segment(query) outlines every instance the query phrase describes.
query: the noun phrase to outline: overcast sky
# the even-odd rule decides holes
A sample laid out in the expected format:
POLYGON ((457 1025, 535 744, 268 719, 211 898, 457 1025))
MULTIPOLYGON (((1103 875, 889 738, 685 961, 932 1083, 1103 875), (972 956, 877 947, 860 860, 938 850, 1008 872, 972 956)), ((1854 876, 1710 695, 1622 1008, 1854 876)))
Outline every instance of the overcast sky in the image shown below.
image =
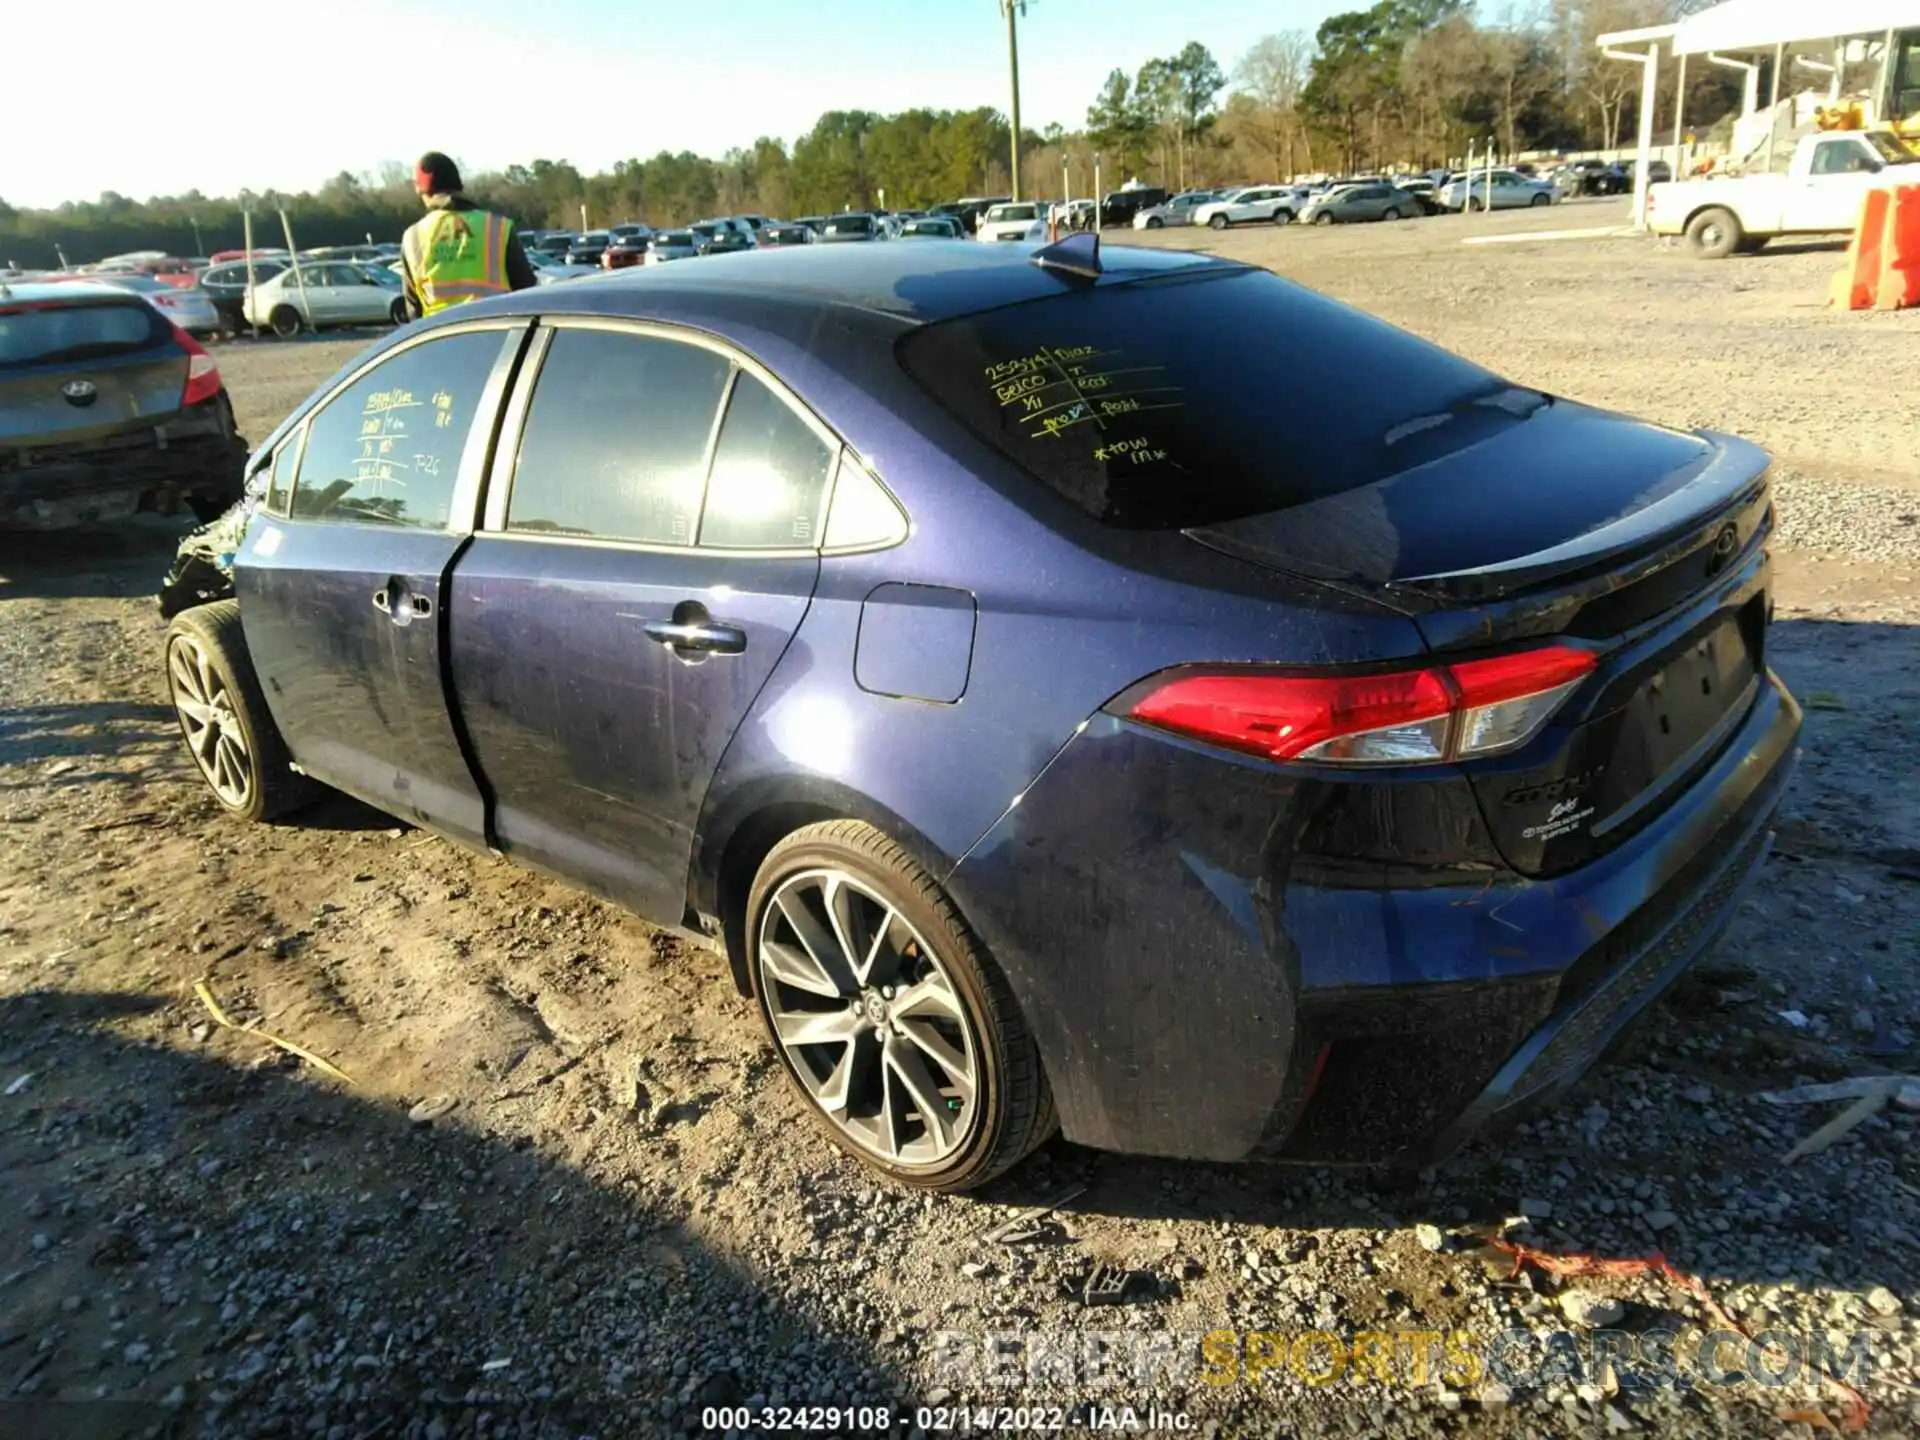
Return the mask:
MULTIPOLYGON (((507 0, 342 0, 288 7, 201 0, 181 8, 92 0, 85 28, 63 31, 60 41, 16 48, 0 98, 0 197, 17 206, 43 206, 113 190, 131 196, 314 188, 343 169, 362 173, 439 148, 479 170, 540 157, 570 160, 587 172, 665 149, 716 155, 770 133, 791 143, 824 109, 1007 108, 1006 30, 996 0, 722 0, 698 3, 579 0, 559 6, 507 0)), ((1077 127, 1107 74, 1199 40, 1227 69, 1263 33, 1313 27, 1342 6, 1319 0, 1033 0, 1021 27, 1023 123, 1077 127)))

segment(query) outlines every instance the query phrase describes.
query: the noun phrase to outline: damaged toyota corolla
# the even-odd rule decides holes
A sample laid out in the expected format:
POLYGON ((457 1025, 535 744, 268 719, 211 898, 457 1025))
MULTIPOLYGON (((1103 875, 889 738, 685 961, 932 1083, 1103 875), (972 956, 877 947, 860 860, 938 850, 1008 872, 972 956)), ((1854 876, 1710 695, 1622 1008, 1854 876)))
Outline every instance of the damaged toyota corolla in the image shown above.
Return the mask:
POLYGON ((232 592, 174 618, 165 663, 186 741, 224 807, 245 819, 287 814, 327 785, 452 839, 548 871, 720 950, 825 1137, 902 1185, 957 1191, 991 1179, 1057 1130, 1085 1145, 1172 1157, 1418 1165, 1568 1088, 1717 935, 1765 859, 1801 716, 1766 664, 1772 516, 1765 455, 1740 439, 1665 429, 1526 388, 1262 270, 1205 255, 1107 249, 1078 236, 1055 246, 812 247, 650 270, 460 307, 363 355, 300 408, 253 458, 259 503, 231 562, 232 592))

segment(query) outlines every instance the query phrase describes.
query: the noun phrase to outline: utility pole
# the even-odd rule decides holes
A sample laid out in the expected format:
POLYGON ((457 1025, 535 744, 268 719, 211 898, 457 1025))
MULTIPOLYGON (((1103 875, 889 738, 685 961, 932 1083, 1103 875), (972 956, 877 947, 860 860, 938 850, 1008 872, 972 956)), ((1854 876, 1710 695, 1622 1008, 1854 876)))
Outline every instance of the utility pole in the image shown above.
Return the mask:
POLYGON ((1011 198, 1016 201, 1022 199, 1020 161, 1021 139, 1020 97, 1017 38, 1017 18, 1025 13, 1029 0, 999 0, 1000 6, 1006 19, 1011 89, 1011 198))

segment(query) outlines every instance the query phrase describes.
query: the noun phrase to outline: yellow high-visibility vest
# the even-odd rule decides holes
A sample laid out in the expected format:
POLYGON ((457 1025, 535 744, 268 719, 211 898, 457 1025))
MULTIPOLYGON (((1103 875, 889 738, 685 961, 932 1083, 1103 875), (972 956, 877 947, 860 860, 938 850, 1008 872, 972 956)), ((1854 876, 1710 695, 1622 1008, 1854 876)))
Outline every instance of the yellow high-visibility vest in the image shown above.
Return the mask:
POLYGON ((429 213, 405 232, 401 248, 425 316, 430 316, 450 306, 510 291, 504 255, 513 222, 484 210, 440 210, 429 213))

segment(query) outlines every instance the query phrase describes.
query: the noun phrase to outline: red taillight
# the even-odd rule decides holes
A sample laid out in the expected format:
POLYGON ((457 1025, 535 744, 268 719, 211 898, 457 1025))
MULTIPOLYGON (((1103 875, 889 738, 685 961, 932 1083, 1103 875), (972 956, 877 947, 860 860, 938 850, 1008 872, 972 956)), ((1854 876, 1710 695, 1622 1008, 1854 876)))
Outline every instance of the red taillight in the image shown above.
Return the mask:
POLYGON ((174 329, 175 341, 189 357, 188 371, 181 402, 183 407, 213 399, 221 392, 222 382, 216 363, 207 351, 188 333, 176 325, 174 329))
POLYGON ((1387 674, 1283 676, 1250 672, 1176 675, 1138 700, 1128 713, 1137 721, 1273 760, 1360 765, 1433 763, 1489 755, 1516 748, 1532 737, 1596 663, 1593 653, 1557 645, 1513 654, 1387 674))

